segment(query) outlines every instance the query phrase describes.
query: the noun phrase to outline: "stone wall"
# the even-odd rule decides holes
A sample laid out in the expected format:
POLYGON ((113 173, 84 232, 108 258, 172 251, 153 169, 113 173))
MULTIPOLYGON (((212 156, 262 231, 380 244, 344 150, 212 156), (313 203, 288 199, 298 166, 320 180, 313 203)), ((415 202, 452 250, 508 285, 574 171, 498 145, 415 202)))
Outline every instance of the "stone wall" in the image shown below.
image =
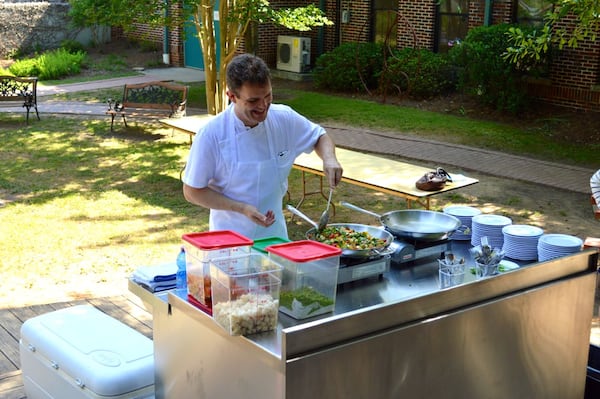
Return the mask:
MULTIPOLYGON (((59 47, 61 42, 66 39, 76 40, 87 46, 92 42, 92 35, 89 29, 82 30, 70 28, 68 13, 70 7, 68 1, 60 0, 38 1, 0 0, 0 38, 0 57, 4 57, 19 53, 28 53, 34 51, 41 51, 59 47)), ((110 40, 110 28, 99 28, 98 33, 98 42, 105 42, 110 40)))

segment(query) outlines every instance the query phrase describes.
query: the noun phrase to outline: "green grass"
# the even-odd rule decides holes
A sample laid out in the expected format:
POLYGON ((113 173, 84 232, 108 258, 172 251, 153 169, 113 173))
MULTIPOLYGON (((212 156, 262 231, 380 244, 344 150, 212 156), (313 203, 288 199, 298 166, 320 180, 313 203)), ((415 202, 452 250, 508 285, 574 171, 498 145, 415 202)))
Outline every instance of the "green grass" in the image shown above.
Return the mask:
MULTIPOLYGON (((137 266, 174 260, 178 254, 182 234, 197 231, 206 231, 208 227, 208 211, 187 203, 183 197, 179 174, 189 152, 188 135, 174 134, 157 123, 131 121, 129 129, 118 127, 114 134, 110 133, 109 118, 42 115, 42 119, 26 125, 22 113, 0 113, 0 226, 0 271, 5 289, 0 299, 10 297, 12 287, 24 286, 33 290, 61 290, 62 284, 79 277, 89 277, 98 282, 114 280, 118 276, 128 276, 137 266)), ((497 124, 366 101, 294 90, 275 89, 276 96, 310 118, 323 123, 332 123, 404 133, 564 161, 597 167, 597 148, 554 142, 543 133, 525 131, 497 124)), ((342 199, 379 213, 406 207, 402 199, 343 183, 336 191, 334 202, 342 199)), ((515 193, 509 205, 495 204, 496 198, 475 198, 466 190, 439 196, 433 203, 434 209, 453 202, 466 203, 485 209, 516 216, 530 212, 515 193)), ((64 95, 56 99, 100 101, 121 95, 121 88, 64 95)), ((377 219, 338 206, 332 221, 377 224, 377 219)), ((310 195, 302 206, 303 211, 315 219, 322 211, 325 199, 310 195)), ((297 204, 300 198, 301 173, 293 169, 289 184, 292 204, 297 204)), ((296 219, 288 223, 291 240, 303 239, 310 226, 296 219)), ((190 107, 202 108, 205 104, 202 84, 194 83, 190 95, 190 107)), ((309 191, 318 189, 318 179, 312 177, 308 179, 309 191)))
POLYGON ((499 123, 479 120, 421 110, 409 107, 404 107, 305 91, 285 90, 281 102, 286 103, 309 118, 322 123, 337 123, 349 126, 407 134, 453 143, 534 157, 541 159, 597 168, 599 145, 583 145, 575 143, 552 140, 549 130, 538 130, 534 131, 517 128, 499 123))
MULTIPOLYGON (((552 135, 552 125, 547 125, 542 120, 539 129, 524 129, 501 123, 472 119, 465 116, 448 115, 414 108, 383 104, 377 102, 301 90, 281 89, 274 87, 275 102, 287 104, 310 119, 322 124, 335 124, 408 135, 452 143, 532 157, 553 162, 559 162, 597 169, 599 145, 579 143, 554 139, 552 135)), ((103 102, 108 98, 120 98, 123 91, 119 88, 57 95, 57 99, 76 101, 98 101, 103 102)), ((188 107, 206 109, 205 88, 202 82, 184 83, 189 86, 188 107)), ((557 119, 554 123, 560 123, 557 119)))
MULTIPOLYGON (((138 266, 174 260, 178 253, 182 234, 208 230, 208 211, 188 203, 183 197, 179 175, 189 152, 188 135, 173 133, 159 124, 130 121, 130 129, 119 128, 111 135, 108 118, 71 117, 44 115, 42 121, 26 125, 22 114, 0 113, 0 139, 3 143, 0 152, 0 246, 0 273, 6 288, 0 296, 0 307, 13 288, 24 287, 34 290, 62 290, 61 285, 78 278, 92 278, 99 283, 128 276, 138 266)), ((367 206, 360 198, 364 197, 364 189, 349 185, 338 191, 341 198, 367 206)), ((307 198, 302 209, 310 215, 320 214, 324 203, 322 197, 312 196, 307 198)), ((310 227, 304 221, 289 222, 290 237, 301 240, 310 227)), ((299 202, 300 172, 294 170, 290 178, 291 203, 299 202)), ((376 203, 402 208, 405 201, 374 193, 370 201, 376 203)), ((377 223, 372 217, 361 218, 354 211, 338 209, 336 218, 377 223)), ((318 185, 318 178, 308 178, 309 190, 314 191, 318 185)))

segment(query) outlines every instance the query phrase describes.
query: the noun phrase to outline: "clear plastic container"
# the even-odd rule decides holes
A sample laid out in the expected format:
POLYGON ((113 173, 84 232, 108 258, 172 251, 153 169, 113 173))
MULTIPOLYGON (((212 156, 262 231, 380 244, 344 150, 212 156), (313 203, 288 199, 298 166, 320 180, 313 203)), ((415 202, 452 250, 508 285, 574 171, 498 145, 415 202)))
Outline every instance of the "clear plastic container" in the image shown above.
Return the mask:
POLYGON ((250 253, 254 241, 234 231, 224 230, 222 231, 214 231, 184 234, 182 238, 186 255, 186 268, 188 295, 198 302, 202 305, 210 309, 212 305, 211 283, 209 263, 211 259, 240 255, 250 253))
POLYGON ((266 249, 270 259, 284 267, 280 297, 280 311, 297 319, 304 319, 333 311, 335 305, 339 264, 342 251, 336 247, 310 240, 305 240, 268 246, 266 249))
POLYGON ((232 335, 248 335, 272 330, 277 327, 282 266, 270 260, 268 256, 258 253, 252 253, 245 255, 210 260, 210 271, 212 290, 212 315, 214 320, 232 335))

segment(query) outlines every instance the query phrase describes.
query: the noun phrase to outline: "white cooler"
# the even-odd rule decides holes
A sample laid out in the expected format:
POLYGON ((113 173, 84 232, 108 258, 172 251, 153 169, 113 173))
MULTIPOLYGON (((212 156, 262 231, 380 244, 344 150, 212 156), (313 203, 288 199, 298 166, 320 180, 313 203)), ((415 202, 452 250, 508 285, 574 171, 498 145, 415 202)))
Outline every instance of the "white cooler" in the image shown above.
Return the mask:
POLYGON ((20 351, 21 367, 25 391, 28 399, 42 399, 116 398, 154 398, 154 368, 153 345, 151 340, 124 324, 89 305, 81 305, 55 311, 29 319, 21 327, 20 351))

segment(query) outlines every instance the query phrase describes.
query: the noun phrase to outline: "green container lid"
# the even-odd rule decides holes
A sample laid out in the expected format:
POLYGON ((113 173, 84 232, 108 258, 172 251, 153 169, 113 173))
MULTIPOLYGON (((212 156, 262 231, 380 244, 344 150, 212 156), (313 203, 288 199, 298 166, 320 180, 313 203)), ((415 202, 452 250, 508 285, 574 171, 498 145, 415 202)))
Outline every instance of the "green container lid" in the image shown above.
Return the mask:
POLYGON ((278 244, 287 243, 292 242, 289 240, 284 238, 278 237, 265 237, 267 238, 258 239, 254 240, 254 244, 251 248, 263 253, 267 253, 266 249, 264 249, 268 246, 278 244))

